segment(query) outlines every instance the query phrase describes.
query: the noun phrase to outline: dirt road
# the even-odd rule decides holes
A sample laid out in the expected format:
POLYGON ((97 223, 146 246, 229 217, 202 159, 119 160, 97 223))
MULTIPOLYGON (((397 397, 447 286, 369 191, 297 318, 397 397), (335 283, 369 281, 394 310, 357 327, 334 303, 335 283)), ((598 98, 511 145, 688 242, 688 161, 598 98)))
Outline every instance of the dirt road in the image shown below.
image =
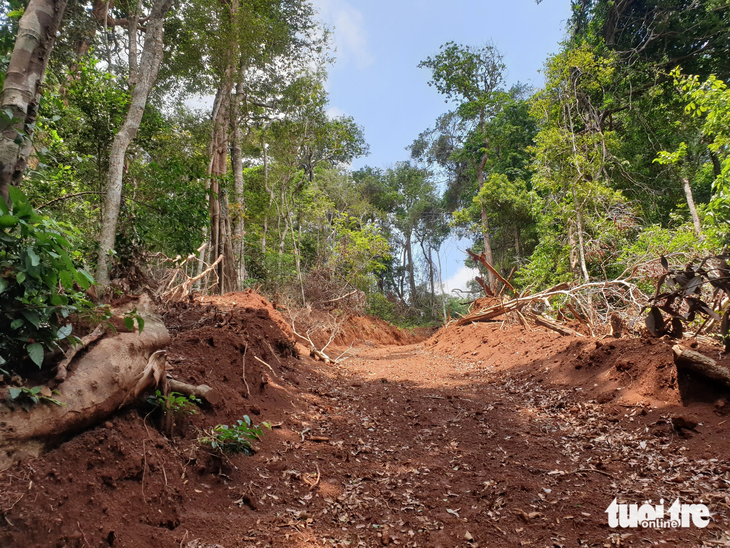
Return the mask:
MULTIPOLYGON (((652 403, 635 404, 591 395, 587 379, 559 384, 548 373, 562 365, 587 376, 575 363, 583 359, 575 340, 483 326, 478 340, 450 338, 447 345, 431 341, 408 346, 360 345, 339 367, 281 353, 284 324, 253 308, 232 313, 184 310, 167 319, 176 336, 168 354, 176 376, 194 383, 206 380, 224 394, 225 404, 208 409, 180 424, 172 441, 159 433, 145 407, 129 410, 57 447, 43 457, 0 475, 0 547, 205 547, 404 546, 437 547, 714 546, 728 545, 730 468, 726 459, 729 427, 720 405, 663 406, 652 403), (713 515, 709 526, 668 529, 609 529, 606 510, 612 501, 657 504, 662 497, 667 508, 678 496, 682 503, 706 503, 713 515), (224 456, 202 448, 195 439, 214 424, 231 423, 244 414, 281 425, 265 435, 254 456, 224 456), (672 427, 679 411, 694 430, 672 427), (241 354, 247 353, 246 382, 241 379, 241 354), (253 353, 272 366, 256 369, 253 353)), ((614 353, 645 352, 634 341, 614 353)), ((612 362, 590 375, 617 374, 612 362)))

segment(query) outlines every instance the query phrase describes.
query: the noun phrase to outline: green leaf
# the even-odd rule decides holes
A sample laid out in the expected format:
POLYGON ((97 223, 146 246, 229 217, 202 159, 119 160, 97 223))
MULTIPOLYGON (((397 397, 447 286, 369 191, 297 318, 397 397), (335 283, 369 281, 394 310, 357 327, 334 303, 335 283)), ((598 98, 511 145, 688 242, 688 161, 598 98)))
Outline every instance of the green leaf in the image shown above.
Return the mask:
POLYGON ((22 393, 22 389, 15 387, 9 387, 9 389, 10 399, 13 400, 17 399, 22 393))
POLYGON ((35 267, 39 265, 40 263, 40 259, 33 248, 27 248, 27 253, 31 261, 31 265, 35 267))
POLYGON ((22 326, 25 322, 24 320, 19 318, 12 321, 10 326, 12 330, 18 329, 18 328, 22 326))
POLYGON ((7 283, 4 278, 0 278, 0 294, 4 292, 7 288, 7 283))
POLYGON ((145 323, 144 319, 140 316, 137 316, 136 318, 137 320, 139 332, 142 333, 143 329, 144 329, 145 323))
POLYGON ((51 304, 55 306, 66 306, 68 303, 68 297, 67 297, 63 295, 55 294, 51 296, 51 304))
POLYGON ((86 274, 83 270, 76 270, 73 274, 74 278, 78 284, 83 290, 87 290, 90 286, 92 281, 86 274))
POLYGON ((25 202, 27 199, 23 192, 17 187, 11 185, 8 189, 9 196, 14 205, 14 209, 15 208, 25 202))
POLYGON ((16 281, 20 284, 22 284, 25 280, 27 276, 26 273, 21 271, 22 272, 18 272, 16 276, 16 281))
POLYGON ((68 323, 68 325, 62 327, 57 331, 56 335, 59 340, 61 340, 65 338, 69 335, 70 335, 73 329, 72 325, 68 323))
POLYGON ((40 326, 40 318, 37 312, 30 310, 24 310, 20 313, 38 330, 40 326))
POLYGON ((27 344, 26 349, 32 361, 40 368, 42 365, 44 357, 43 345, 39 343, 32 343, 28 345, 27 344))
POLYGON ((59 271, 59 277, 64 288, 69 291, 73 289, 73 278, 72 273, 66 270, 59 271))
POLYGON ((131 331, 134 327, 134 318, 130 316, 126 316, 125 318, 124 316, 124 324, 127 329, 131 331))

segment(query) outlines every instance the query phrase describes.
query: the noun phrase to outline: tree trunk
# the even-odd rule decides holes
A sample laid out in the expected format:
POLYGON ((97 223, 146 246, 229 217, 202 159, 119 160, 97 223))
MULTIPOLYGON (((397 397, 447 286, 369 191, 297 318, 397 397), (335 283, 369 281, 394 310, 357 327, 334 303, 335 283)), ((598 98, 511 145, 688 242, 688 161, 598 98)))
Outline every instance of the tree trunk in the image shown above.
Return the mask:
POLYGON ((412 255, 412 246, 411 241, 412 235, 409 231, 406 238, 405 248, 407 260, 407 268, 409 284, 411 295, 411 305, 415 307, 416 301, 416 289, 414 271, 414 267, 412 255))
POLYGON ((132 91, 130 108, 123 126, 115 136, 111 149, 106 192, 104 199, 104 209, 99 246, 96 280, 102 285, 109 285, 109 273, 108 256, 114 245, 121 200, 125 155, 130 144, 137 134, 145 109, 147 100, 156 80, 163 56, 164 17, 171 8, 174 0, 155 0, 147 24, 144 46, 138 73, 138 82, 132 91))
POLYGON ((242 282, 246 278, 245 265, 245 237, 245 227, 244 223, 245 205, 243 183, 243 161, 241 145, 241 129, 239 124, 240 106, 240 100, 243 93, 243 83, 240 79, 236 88, 236 92, 232 100, 231 129, 232 144, 231 149, 231 161, 234 179, 234 203, 235 207, 232 219, 233 238, 239 267, 239 278, 242 282))
POLYGON ((578 250, 581 268, 585 283, 589 283, 589 276, 585 256, 582 214, 578 203, 575 185, 574 183, 572 186, 572 192, 576 217, 576 229, 578 237, 578 250))
POLYGON ((138 59, 137 36, 139 25, 140 1, 138 0, 134 5, 134 12, 129 14, 128 23, 129 49, 128 61, 129 69, 128 86, 131 91, 138 82, 138 59))
POLYGON ((694 200, 692 191, 689 180, 685 177, 683 180, 683 186, 689 210, 690 211, 694 226, 697 236, 701 239, 703 238, 702 233, 702 228, 700 219, 698 215, 694 200))
POLYGON ((66 8, 67 0, 31 0, 19 22, 18 33, 8 67, 0 101, 0 110, 10 112, 12 120, 0 120, 0 197, 8 202, 8 190, 10 185, 18 185, 22 178, 31 150, 31 142, 35 126, 40 96, 40 88, 58 29, 66 8))
POLYGON ((213 124, 209 149, 211 160, 211 172, 209 185, 211 198, 209 211, 211 222, 210 240, 211 260, 223 255, 223 259, 217 267, 218 283, 214 290, 221 294, 237 290, 238 286, 235 264, 235 257, 231 240, 231 231, 226 197, 220 186, 220 181, 227 171, 227 162, 231 108, 231 94, 233 86, 230 76, 232 69, 227 72, 219 86, 213 116, 213 124))
MULTIPOLYGON (((488 213, 484 205, 481 205, 481 215, 483 238, 485 258, 493 267, 494 265, 493 256, 489 231, 488 213)), ((486 161, 486 154, 483 158, 481 163, 477 170, 477 179, 479 190, 481 191, 484 185, 484 176, 483 167, 486 161)), ((490 289, 496 294, 497 286, 497 282, 496 278, 492 272, 488 272, 490 289)))

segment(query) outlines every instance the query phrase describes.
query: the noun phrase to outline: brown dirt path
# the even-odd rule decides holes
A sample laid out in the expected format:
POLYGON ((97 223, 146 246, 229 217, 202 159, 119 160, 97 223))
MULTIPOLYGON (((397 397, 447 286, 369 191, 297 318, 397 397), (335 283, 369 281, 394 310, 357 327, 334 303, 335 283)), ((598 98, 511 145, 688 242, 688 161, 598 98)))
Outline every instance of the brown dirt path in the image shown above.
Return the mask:
POLYGON ((485 326, 438 335, 425 343, 406 346, 359 346, 340 367, 287 356, 286 326, 266 302, 253 303, 253 296, 244 308, 225 312, 215 309, 183 309, 167 317, 175 335, 169 356, 177 375, 192 382, 208 381, 227 397, 223 407, 205 409, 180 427, 173 441, 161 436, 142 408, 125 411, 104 425, 73 438, 42 458, 0 474, 0 546, 30 547, 321 547, 394 546, 429 547, 730 546, 730 466, 726 458, 730 434, 722 403, 683 403, 680 397, 665 404, 603 397, 602 375, 619 388, 629 388, 638 368, 651 369, 658 387, 673 382, 664 362, 665 348, 651 348, 656 362, 640 359, 650 353, 635 341, 616 341, 607 362, 605 348, 590 341, 485 326), (604 512, 614 497, 632 502, 654 501, 706 502, 714 515, 710 527, 669 530, 611 530, 604 512), (283 425, 267 434, 252 457, 237 455, 222 459, 195 444, 196 432, 219 423, 230 424, 243 414, 283 425), (246 349, 272 364, 272 370, 247 366, 251 394, 247 394, 240 378, 241 353, 246 349), (675 430, 667 420, 678 413, 699 423, 693 431, 675 430))

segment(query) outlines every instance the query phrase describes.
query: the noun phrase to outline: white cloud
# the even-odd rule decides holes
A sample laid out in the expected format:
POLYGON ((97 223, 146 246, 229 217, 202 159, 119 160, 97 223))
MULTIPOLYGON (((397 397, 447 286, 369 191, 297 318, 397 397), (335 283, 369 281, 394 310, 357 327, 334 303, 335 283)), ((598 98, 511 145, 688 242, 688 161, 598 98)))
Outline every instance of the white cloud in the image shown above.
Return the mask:
POLYGON ((479 270, 463 266, 462 266, 459 270, 444 281, 444 289, 447 293, 451 293, 455 289, 459 289, 463 291, 467 291, 467 283, 479 275, 479 270))
POLYGON ((342 116, 346 116, 347 114, 346 112, 336 106, 331 106, 331 107, 327 109, 326 113, 330 119, 333 119, 342 116))
POLYGON ((336 49, 337 64, 341 67, 353 62, 358 70, 366 69, 375 62, 375 58, 371 51, 368 43, 367 34, 364 29, 364 22, 362 13, 343 0, 315 0, 314 4, 325 24, 334 27, 334 42, 336 49))

